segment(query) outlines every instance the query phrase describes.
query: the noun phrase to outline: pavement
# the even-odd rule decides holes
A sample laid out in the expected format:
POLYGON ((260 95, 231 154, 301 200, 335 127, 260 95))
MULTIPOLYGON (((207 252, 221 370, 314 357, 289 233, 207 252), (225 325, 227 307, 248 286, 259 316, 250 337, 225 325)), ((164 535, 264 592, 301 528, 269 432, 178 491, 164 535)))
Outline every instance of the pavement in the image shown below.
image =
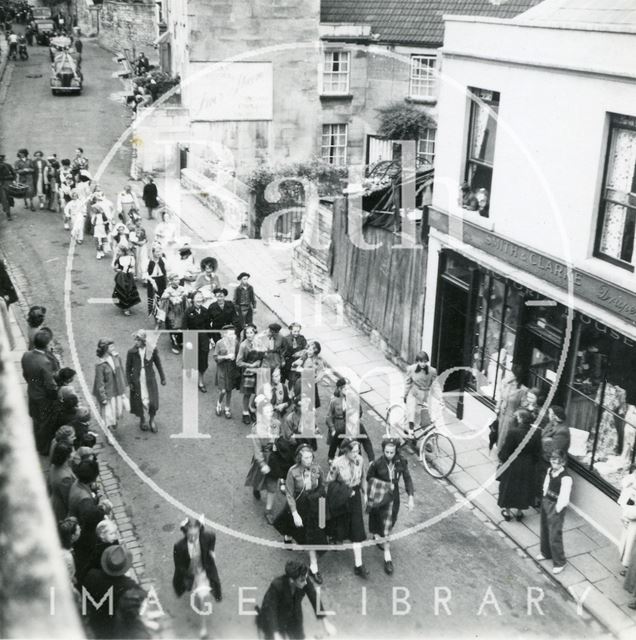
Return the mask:
MULTIPOLYGON (((209 244, 210 250, 231 271, 237 274, 244 270, 249 272, 257 297, 287 325, 294 321, 301 322, 304 336, 320 341, 322 348, 321 355, 335 374, 349 378, 360 391, 361 398, 383 419, 391 406, 401 402, 403 390, 403 371, 389 361, 370 337, 351 324, 345 316, 337 296, 316 296, 302 289, 292 275, 291 262, 294 245, 242 238, 234 231, 235 240, 227 240, 233 232, 192 194, 183 194, 177 210, 183 225, 203 237, 224 239, 209 244)), ((561 585, 595 617, 619 638, 636 637, 636 612, 626 605, 634 598, 623 589, 623 579, 618 575, 621 568, 617 546, 590 523, 579 510, 570 509, 564 525, 564 540, 568 563, 564 572, 554 577, 550 561, 538 563, 550 578, 561 585)), ((448 479, 451 489, 459 492, 469 507, 479 511, 485 522, 495 526, 499 534, 510 539, 533 560, 539 552, 540 517, 536 510, 530 509, 523 522, 504 522, 497 504, 496 453, 488 451, 488 434, 477 432, 447 411, 444 420, 458 450, 457 465, 448 479)))

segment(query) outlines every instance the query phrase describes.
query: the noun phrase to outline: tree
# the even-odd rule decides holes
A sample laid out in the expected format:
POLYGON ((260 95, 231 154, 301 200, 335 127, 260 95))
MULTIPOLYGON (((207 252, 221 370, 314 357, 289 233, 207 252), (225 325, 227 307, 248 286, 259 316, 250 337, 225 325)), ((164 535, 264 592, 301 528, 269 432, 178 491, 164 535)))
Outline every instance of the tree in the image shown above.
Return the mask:
POLYGON ((402 102, 397 102, 376 110, 378 111, 380 124, 378 130, 378 134, 383 137, 390 140, 417 140, 423 137, 423 131, 428 128, 436 128, 435 121, 425 112, 421 109, 411 104, 407 104, 402 102))

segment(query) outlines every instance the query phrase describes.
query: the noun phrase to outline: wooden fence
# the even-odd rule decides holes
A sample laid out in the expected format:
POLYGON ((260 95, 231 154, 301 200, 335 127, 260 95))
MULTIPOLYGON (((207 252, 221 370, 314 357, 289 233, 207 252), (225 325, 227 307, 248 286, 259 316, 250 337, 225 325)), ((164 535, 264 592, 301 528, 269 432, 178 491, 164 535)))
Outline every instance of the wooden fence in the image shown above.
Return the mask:
POLYGON ((348 234, 346 201, 338 200, 334 209, 332 236, 332 260, 331 269, 333 285, 342 298, 364 317, 365 323, 376 329, 401 358, 412 363, 415 354, 421 349, 423 325, 427 255, 427 248, 421 244, 413 248, 397 248, 401 238, 392 232, 380 228, 368 227, 363 231, 366 244, 381 245, 375 249, 362 249, 355 246, 348 234))

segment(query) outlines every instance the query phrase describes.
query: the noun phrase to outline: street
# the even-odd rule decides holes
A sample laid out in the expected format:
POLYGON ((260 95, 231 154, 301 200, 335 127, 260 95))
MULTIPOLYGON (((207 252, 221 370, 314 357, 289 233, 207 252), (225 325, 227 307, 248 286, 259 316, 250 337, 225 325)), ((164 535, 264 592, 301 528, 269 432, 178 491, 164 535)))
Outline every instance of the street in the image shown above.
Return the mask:
MULTIPOLYGON (((196 637, 198 622, 184 595, 179 601, 172 590, 172 545, 180 538, 181 504, 224 528, 217 533, 216 559, 224 591, 223 601, 215 607, 211 624, 213 637, 257 637, 252 612, 273 577, 282 573, 284 564, 295 552, 253 541, 281 542, 274 529, 265 523, 263 502, 256 502, 244 484, 252 453, 249 428, 241 423, 240 394, 234 393, 231 420, 215 416, 216 393, 212 357, 206 377, 209 393, 199 395, 199 433, 212 436, 207 439, 170 438, 182 431, 182 361, 169 350, 168 337, 163 335, 158 347, 166 372, 168 386, 160 387, 159 433, 141 432, 133 415, 113 434, 127 458, 108 446, 100 461, 111 468, 121 483, 123 503, 134 524, 149 578, 178 638, 196 637)), ((511 637, 515 635, 595 637, 603 630, 588 614, 578 614, 570 596, 547 578, 525 554, 521 554, 493 527, 488 527, 470 510, 462 509, 392 544, 395 572, 391 578, 383 573, 382 552, 373 545, 364 548, 363 557, 371 576, 365 582, 354 575, 352 551, 329 552, 320 559, 323 602, 334 611, 338 637, 511 637), (528 603, 543 589, 543 597, 538 607, 528 603)), ((61 216, 45 210, 32 212, 17 201, 14 222, 0 221, 0 250, 22 283, 22 293, 29 303, 47 306, 47 321, 63 354, 65 366, 81 367, 80 383, 84 394, 92 389, 96 342, 105 335, 113 339, 122 357, 132 345, 132 333, 139 328, 152 328, 146 316, 145 288, 140 286, 141 303, 129 318, 103 299, 111 296, 114 275, 109 260, 97 261, 91 236, 69 256, 69 235, 63 228, 61 216), (65 312, 65 285, 70 284, 70 318, 65 312)), ((114 74, 120 69, 112 55, 86 39, 82 66, 85 89, 80 97, 50 95, 48 49, 32 46, 29 61, 15 63, 4 104, 0 105, 0 147, 12 163, 19 147, 71 159, 76 147, 82 146, 94 172, 130 122, 130 114, 119 98, 124 86, 114 74)), ((455 495, 441 482, 432 479, 412 454, 408 459, 415 486, 415 510, 409 514, 404 498, 395 533, 432 519, 456 503, 455 495)), ((130 164, 130 145, 125 145, 116 152, 98 182, 112 201, 126 183, 130 164)), ((382 428, 379 417, 366 411, 364 421, 378 455, 382 428)), ((320 384, 321 407, 316 413, 316 422, 325 432, 325 413, 334 383, 320 384)), ((278 318, 261 304, 254 319, 260 330, 278 318)), ((305 622, 308 638, 324 632, 307 608, 305 622)), ((222 286, 234 285, 237 276, 219 264, 222 286)), ((324 441, 317 454, 323 469, 328 468, 324 441)), ((157 221, 143 221, 150 238, 157 221)), ((195 261, 214 252, 196 248, 195 261)), ((277 508, 284 506, 283 495, 277 496, 277 508)), ((196 230, 187 232, 196 246, 196 230)))

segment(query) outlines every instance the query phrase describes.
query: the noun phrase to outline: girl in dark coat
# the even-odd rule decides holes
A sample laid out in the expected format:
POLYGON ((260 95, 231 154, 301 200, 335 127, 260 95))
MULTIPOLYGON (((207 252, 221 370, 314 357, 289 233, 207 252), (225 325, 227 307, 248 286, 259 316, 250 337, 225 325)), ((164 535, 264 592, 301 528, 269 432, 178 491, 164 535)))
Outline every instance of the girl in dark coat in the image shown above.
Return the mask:
MULTIPOLYGON (((414 489, 407 462, 397 451, 398 440, 386 438, 382 442, 383 456, 371 462, 366 476, 368 487, 369 503, 368 507, 369 519, 369 532, 373 534, 375 538, 386 538, 391 532, 396 522, 400 507, 400 501, 399 480, 403 478, 406 491, 409 497, 408 508, 412 511, 414 504, 414 489)), ((388 539, 384 543, 384 571, 389 575, 393 574, 393 566, 388 539)))
POLYGON ((233 325, 227 325, 223 327, 222 338, 216 342, 214 353, 214 358, 216 362, 216 385, 219 391, 219 395, 216 407, 216 415, 220 416, 223 411, 227 419, 231 419, 231 398, 238 374, 236 363, 236 358, 238 350, 238 343, 233 325))
MULTIPOLYGON (((194 611, 208 611, 211 606, 211 595, 219 603, 222 599, 222 589, 215 561, 215 549, 216 537, 214 533, 204 527, 204 519, 202 515, 198 519, 192 518, 186 518, 181 524, 180 528, 184 537, 176 543, 173 548, 174 573, 173 578, 173 587, 176 595, 180 597, 185 591, 194 591, 194 611)), ((198 615, 201 624, 200 637, 207 637, 206 615, 198 615)))
POLYGON ((257 349, 255 338, 257 329, 254 325, 247 325, 245 328, 245 339, 241 343, 238 352, 236 362, 237 366, 241 372, 241 385, 240 390, 243 395, 243 404, 242 419, 244 424, 250 424, 252 420, 250 407, 252 398, 256 391, 257 372, 261 365, 263 353, 257 349))
POLYGON ((126 395, 126 380, 121 359, 114 347, 113 341, 107 338, 101 338, 98 343, 96 353, 99 360, 96 365, 93 392, 100 406, 102 418, 108 428, 116 429, 118 421, 122 416, 125 410, 129 410, 128 399, 126 395))
POLYGON ((147 209, 148 215, 148 219, 154 219, 153 212, 159 205, 158 198, 158 192, 157 187, 151 176, 147 176, 143 191, 142 198, 147 209))
POLYGON ((29 153, 27 149, 23 148, 18 151, 17 155, 18 159, 13 166, 17 175, 17 181, 26 186, 26 191, 24 195, 24 203, 26 209, 30 207, 31 211, 35 211, 33 200, 35 193, 34 173, 35 171, 33 160, 29 157, 29 153))
POLYGON ((155 315, 158 305, 160 299, 167 286, 167 270, 162 250, 160 245, 154 245, 151 250, 151 258, 147 265, 145 277, 147 290, 147 300, 148 316, 155 315))
MULTIPOLYGON (((202 292, 196 291, 193 297, 193 306, 185 312, 183 329, 192 330, 203 331, 210 328, 210 317, 208 311, 203 305, 203 296, 202 292)), ((205 333, 198 333, 198 352, 197 357, 198 379, 198 387, 201 392, 206 393, 207 388, 204 382, 204 377, 209 365, 209 355, 211 334, 205 333)))
POLYGON ((541 456, 541 440, 540 431, 532 425, 532 414, 524 409, 518 409, 515 415, 516 424, 511 427, 501 448, 498 453, 501 464, 510 463, 499 476, 499 489, 498 504, 502 509, 501 513, 506 521, 510 521, 512 517, 511 509, 517 509, 516 519, 520 520, 524 517, 523 510, 527 509, 534 503, 536 482, 535 477, 541 456), (516 451, 531 429, 531 437, 520 451, 516 451))
POLYGON ((237 335, 239 335, 241 326, 238 316, 236 308, 232 302, 225 299, 228 293, 227 289, 218 287, 213 290, 217 300, 209 305, 208 310, 210 315, 213 332, 212 338, 215 342, 220 338, 221 332, 223 327, 230 324, 236 327, 237 335))

